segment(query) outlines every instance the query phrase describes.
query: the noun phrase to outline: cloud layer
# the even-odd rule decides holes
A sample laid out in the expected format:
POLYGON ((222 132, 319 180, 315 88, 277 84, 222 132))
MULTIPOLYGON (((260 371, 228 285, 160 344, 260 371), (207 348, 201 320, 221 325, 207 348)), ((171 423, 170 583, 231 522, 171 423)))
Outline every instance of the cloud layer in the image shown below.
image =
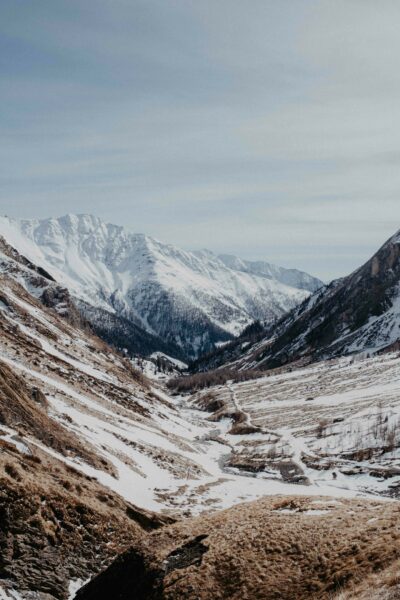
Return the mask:
POLYGON ((387 237, 400 227, 400 38, 398 34, 400 4, 395 0, 377 4, 374 0, 279 0, 201 0, 47 0, 34 1, 3 0, 0 9, 0 50, 2 109, 0 117, 1 212, 15 216, 40 217, 85 211, 188 248, 204 247, 303 268, 326 279, 347 273, 365 259, 387 237))

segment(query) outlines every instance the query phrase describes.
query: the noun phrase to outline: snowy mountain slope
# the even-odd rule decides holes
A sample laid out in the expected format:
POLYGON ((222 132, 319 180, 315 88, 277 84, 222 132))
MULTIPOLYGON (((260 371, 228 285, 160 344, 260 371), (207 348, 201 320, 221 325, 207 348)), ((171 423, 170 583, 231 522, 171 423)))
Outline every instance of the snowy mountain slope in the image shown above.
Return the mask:
MULTIPOLYGON (((127 233, 122 227, 103 223, 99 218, 87 215, 69 215, 55 219, 15 221, 5 218, 0 218, 0 232, 10 243, 66 286, 78 301, 83 312, 91 322, 106 322, 102 315, 97 319, 94 309, 114 315, 109 331, 115 328, 115 320, 123 319, 162 339, 170 348, 161 350, 176 356, 190 358, 212 349, 215 343, 230 339, 256 318, 269 323, 284 314, 305 299, 310 293, 305 289, 307 276, 303 274, 298 278, 299 288, 292 286, 296 282, 292 277, 290 285, 280 282, 285 274, 274 275, 272 266, 267 274, 257 267, 232 268, 209 251, 187 252, 140 234, 127 233)), ((313 290, 318 283, 310 277, 309 289, 313 290)))
POLYGON ((389 347, 400 341, 400 231, 387 241, 370 260, 350 275, 335 281, 318 291, 281 320, 273 330, 267 331, 263 339, 245 351, 238 361, 241 366, 262 369, 281 366, 297 360, 306 361, 343 355, 360 351, 373 352, 389 347))
MULTIPOLYGON (((42 268, 38 267, 17 251, 0 236, 0 273, 6 273, 42 302, 46 306, 54 308, 61 315, 65 317, 72 323, 89 325, 106 341, 120 347, 127 347, 131 353, 140 354, 163 350, 167 353, 172 347, 158 337, 151 334, 128 319, 116 315, 108 310, 93 306, 82 301, 77 301, 73 299, 68 289, 56 282, 50 274, 42 268)), ((35 255, 35 248, 24 248, 30 256, 35 255)))
POLYGON ((252 274, 257 276, 264 277, 278 281, 284 284, 298 289, 302 289, 313 292, 319 289, 324 285, 322 281, 304 272, 294 269, 286 269, 269 263, 264 261, 250 261, 244 260, 232 255, 222 254, 217 257, 229 268, 238 271, 252 274))

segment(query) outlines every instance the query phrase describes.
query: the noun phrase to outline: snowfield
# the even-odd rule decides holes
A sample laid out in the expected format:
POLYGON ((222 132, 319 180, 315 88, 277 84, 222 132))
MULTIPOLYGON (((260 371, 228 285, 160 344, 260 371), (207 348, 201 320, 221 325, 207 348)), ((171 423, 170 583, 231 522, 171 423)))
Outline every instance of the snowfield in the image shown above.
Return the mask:
POLYGON ((257 477, 265 477, 268 471, 273 479, 305 481, 312 487, 378 494, 396 497, 400 496, 400 359, 396 352, 372 358, 355 357, 322 362, 309 367, 277 375, 271 374, 259 379, 213 389, 197 394, 192 401, 198 405, 205 404, 201 397, 209 395, 225 405, 224 414, 240 410, 245 416, 245 422, 259 429, 260 433, 230 437, 233 447, 233 463, 238 469, 253 470, 257 477), (292 478, 288 472, 288 464, 292 465, 292 478))

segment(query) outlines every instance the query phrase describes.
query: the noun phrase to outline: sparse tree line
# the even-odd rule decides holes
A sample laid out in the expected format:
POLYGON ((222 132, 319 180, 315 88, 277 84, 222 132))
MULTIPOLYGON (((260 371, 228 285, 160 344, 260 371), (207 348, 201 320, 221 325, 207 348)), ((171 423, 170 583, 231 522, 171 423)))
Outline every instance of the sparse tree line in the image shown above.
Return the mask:
POLYGON ((250 380, 265 376, 264 372, 255 370, 237 371, 229 369, 220 369, 220 370, 198 373, 188 376, 175 378, 168 381, 167 385, 172 392, 177 393, 191 393, 206 388, 218 385, 222 385, 229 381, 236 383, 250 380))
POLYGON ((232 360, 244 352, 242 345, 246 342, 250 344, 253 344, 260 340, 265 334, 265 328, 261 322, 257 320, 247 326, 239 336, 233 340, 228 342, 220 348, 215 349, 207 353, 201 354, 200 357, 194 360, 189 363, 189 372, 201 372, 218 367, 228 360, 232 360))

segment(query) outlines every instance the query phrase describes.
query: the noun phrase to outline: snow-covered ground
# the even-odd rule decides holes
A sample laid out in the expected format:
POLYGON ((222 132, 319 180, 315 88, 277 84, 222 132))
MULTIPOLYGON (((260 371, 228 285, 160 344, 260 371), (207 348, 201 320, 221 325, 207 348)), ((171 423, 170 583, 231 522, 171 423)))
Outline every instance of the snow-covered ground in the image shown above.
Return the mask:
POLYGON ((133 357, 131 360, 133 366, 151 380, 161 383, 166 383, 172 377, 177 377, 184 371, 187 369, 188 365, 184 362, 160 352, 154 352, 149 358, 133 357))
POLYGON ((393 353, 371 358, 354 357, 319 363, 314 366, 233 385, 222 386, 196 395, 195 403, 206 393, 225 403, 228 409, 243 412, 248 423, 259 428, 260 432, 242 436, 230 436, 235 456, 235 463, 245 470, 248 465, 260 470, 256 477, 270 476, 285 479, 287 461, 295 466, 295 476, 302 472, 311 487, 373 493, 400 497, 400 357, 393 353))
POLYGON ((2 428, 0 435, 22 452, 33 452, 38 446, 52 456, 95 478, 134 504, 153 510, 195 514, 205 510, 221 508, 269 494, 304 494, 348 496, 364 493, 396 494, 396 486, 400 481, 399 429, 400 407, 400 359, 395 354, 369 359, 345 359, 317 364, 312 367, 237 384, 230 384, 203 391, 191 397, 170 397, 159 381, 144 386, 131 374, 129 361, 59 317, 55 311, 47 310, 32 296, 11 280, 3 278, 0 310, 0 361, 22 376, 28 387, 40 389, 46 396, 49 415, 78 438, 86 447, 112 467, 103 469, 87 463, 78 452, 61 455, 28 435, 23 438, 9 428, 2 428), (207 394, 222 401, 226 408, 221 420, 211 421, 198 402, 207 394), (242 415, 242 422, 251 432, 233 434, 230 411, 242 415))
POLYGON ((0 600, 23 600, 23 596, 16 590, 8 587, 4 587, 0 582, 0 600))

